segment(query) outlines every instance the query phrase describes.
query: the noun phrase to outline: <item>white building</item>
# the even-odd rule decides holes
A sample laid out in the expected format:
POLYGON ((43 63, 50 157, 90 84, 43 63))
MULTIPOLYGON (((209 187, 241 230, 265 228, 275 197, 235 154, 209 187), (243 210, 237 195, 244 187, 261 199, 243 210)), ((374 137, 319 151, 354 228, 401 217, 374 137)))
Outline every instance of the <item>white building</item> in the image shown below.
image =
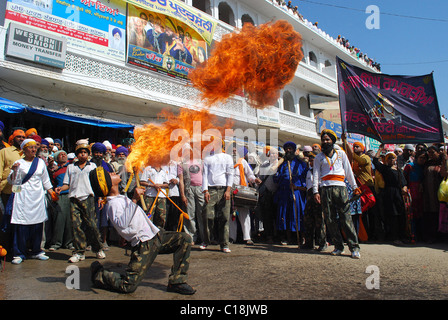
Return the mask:
MULTIPOLYGON (((63 68, 44 65, 15 56, 7 55, 5 44, 11 20, 25 26, 29 21, 46 35, 59 24, 70 27, 70 19, 60 19, 61 15, 50 11, 63 4, 74 16, 81 7, 84 15, 88 8, 91 15, 95 9, 94 4, 101 0, 46 0, 8 0, 0 5, 0 97, 8 99, 38 109, 54 111, 60 114, 73 115, 83 119, 95 119, 137 126, 153 121, 158 121, 157 114, 164 108, 175 110, 181 107, 194 107, 198 105, 198 91, 182 80, 140 68, 128 63, 125 57, 118 59, 110 59, 99 51, 88 51, 76 48, 77 42, 73 41, 67 47, 63 68), (42 8, 30 10, 26 8, 32 4, 42 8)), ((351 54, 324 31, 313 26, 306 18, 302 20, 290 10, 270 0, 184 0, 187 7, 201 9, 203 16, 217 24, 212 36, 214 41, 219 41, 223 35, 242 27, 243 22, 249 21, 257 25, 274 20, 287 20, 302 35, 304 58, 297 69, 294 80, 283 90, 277 105, 270 109, 273 116, 270 122, 263 121, 256 109, 249 107, 243 97, 236 96, 212 109, 215 114, 221 117, 234 119, 236 128, 246 129, 251 128, 279 129, 278 136, 280 143, 290 140, 302 145, 318 142, 315 116, 320 112, 310 101, 310 96, 326 96, 337 100, 338 93, 335 60, 336 55, 354 65, 376 72, 376 70, 351 54)), ((62 137, 71 142, 89 135, 99 134, 105 128, 92 129, 74 122, 64 122, 56 117, 45 121, 35 115, 11 115, 9 126, 38 127, 37 119, 41 124, 37 131, 43 136, 62 137)), ((168 2, 148 0, 147 3, 168 2)))

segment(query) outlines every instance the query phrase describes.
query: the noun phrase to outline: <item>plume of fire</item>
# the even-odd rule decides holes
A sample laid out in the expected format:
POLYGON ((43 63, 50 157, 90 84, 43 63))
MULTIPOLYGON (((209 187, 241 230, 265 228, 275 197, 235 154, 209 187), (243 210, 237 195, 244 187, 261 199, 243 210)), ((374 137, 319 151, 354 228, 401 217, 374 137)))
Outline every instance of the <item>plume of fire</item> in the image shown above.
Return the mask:
POLYGON ((131 151, 128 156, 126 162, 126 167, 129 172, 137 172, 142 170, 149 165, 155 167, 166 165, 172 160, 177 161, 182 154, 185 144, 189 144, 191 148, 200 152, 199 158, 205 150, 211 148, 225 137, 226 129, 230 128, 234 125, 230 119, 223 124, 219 121, 217 117, 205 109, 199 111, 183 108, 177 115, 167 110, 163 110, 158 117, 166 120, 161 124, 149 123, 140 128, 136 128, 134 132, 134 137, 135 141, 131 147, 131 151))
POLYGON ((302 36, 294 30, 291 24, 284 20, 279 20, 273 23, 267 23, 256 27, 247 22, 240 31, 224 35, 222 40, 216 45, 207 61, 189 73, 189 77, 194 87, 201 91, 201 97, 208 106, 227 99, 231 95, 243 91, 246 95, 249 105, 261 109, 275 104, 279 97, 281 89, 293 80, 297 67, 303 56, 302 49, 302 36))

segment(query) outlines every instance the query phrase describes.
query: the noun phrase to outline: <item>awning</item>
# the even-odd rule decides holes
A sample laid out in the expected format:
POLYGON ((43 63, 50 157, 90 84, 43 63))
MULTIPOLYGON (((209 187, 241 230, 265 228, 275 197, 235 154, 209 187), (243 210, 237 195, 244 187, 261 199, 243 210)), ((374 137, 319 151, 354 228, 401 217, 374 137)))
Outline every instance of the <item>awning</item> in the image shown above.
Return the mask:
POLYGON ((104 120, 98 118, 74 115, 52 111, 23 105, 13 101, 0 97, 0 110, 10 113, 16 113, 29 112, 45 116, 67 121, 74 122, 82 124, 94 126, 115 129, 126 129, 131 131, 134 129, 134 125, 104 120))
POLYGON ((59 119, 78 123, 88 125, 117 129, 123 129, 134 130, 134 125, 120 123, 98 119, 92 118, 87 118, 79 116, 64 114, 47 110, 32 108, 28 107, 25 109, 29 112, 59 119))
POLYGON ((26 107, 16 102, 6 99, 0 97, 0 110, 10 113, 21 113, 25 111, 26 107))

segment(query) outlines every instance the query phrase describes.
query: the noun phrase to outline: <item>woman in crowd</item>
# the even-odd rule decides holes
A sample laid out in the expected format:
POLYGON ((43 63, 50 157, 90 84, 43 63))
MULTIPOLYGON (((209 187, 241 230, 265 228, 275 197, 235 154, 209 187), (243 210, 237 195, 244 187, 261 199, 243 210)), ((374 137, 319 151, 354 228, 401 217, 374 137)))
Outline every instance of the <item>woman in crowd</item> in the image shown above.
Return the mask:
POLYGON ((379 162, 379 157, 385 146, 381 144, 373 160, 374 167, 381 173, 385 183, 383 196, 385 225, 386 237, 393 241, 396 244, 401 244, 406 237, 405 234, 405 208, 402 193, 407 191, 407 183, 402 171, 397 168, 396 164, 397 158, 396 154, 392 152, 388 152, 385 157, 384 163, 379 162))
POLYGON ((422 220, 423 226, 423 240, 430 243, 434 242, 436 240, 439 218, 439 208, 440 206, 437 193, 441 182, 446 175, 447 174, 441 172, 443 156, 441 154, 437 146, 433 145, 427 149, 428 160, 425 166, 423 174, 423 208, 424 208, 422 220))
POLYGON ((410 222, 410 240, 413 241, 420 240, 422 236, 421 223, 422 218, 423 214, 423 183, 424 171, 425 165, 428 159, 427 151, 420 151, 416 153, 414 160, 406 165, 403 171, 405 176, 410 193, 412 201, 411 209, 412 211, 412 218, 410 222))

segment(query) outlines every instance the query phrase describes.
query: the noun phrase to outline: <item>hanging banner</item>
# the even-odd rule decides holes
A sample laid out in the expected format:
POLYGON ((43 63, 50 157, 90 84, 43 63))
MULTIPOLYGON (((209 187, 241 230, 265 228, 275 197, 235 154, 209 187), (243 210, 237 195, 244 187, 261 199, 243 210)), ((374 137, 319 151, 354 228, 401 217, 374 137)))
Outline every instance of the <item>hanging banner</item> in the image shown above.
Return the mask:
POLYGON ((420 76, 400 76, 372 73, 349 64, 337 57, 338 84, 342 126, 346 132, 359 133, 377 140, 385 144, 443 142, 443 133, 440 113, 432 74, 420 76))
MULTIPOLYGON (((205 61, 209 47, 206 40, 188 24, 176 19, 171 16, 170 10, 163 10, 154 4, 152 10, 144 9, 128 3, 128 50, 127 63, 173 77, 185 80, 188 80, 188 75, 192 68, 205 61), (170 13, 170 15, 159 13, 161 12, 170 13)), ((173 2, 170 2, 169 8, 172 8, 173 2)), ((162 1, 158 1, 159 6, 162 1)))
POLYGON ((120 0, 18 0, 7 0, 5 19, 37 29, 53 33, 66 39, 68 51, 75 50, 91 55, 99 56, 109 59, 125 61, 126 37, 126 3, 120 0))
POLYGON ((174 0, 123 0, 135 6, 152 12, 171 17, 193 29, 209 44, 210 46, 213 40, 213 35, 217 24, 214 20, 210 19, 208 15, 201 11, 182 2, 174 0))

